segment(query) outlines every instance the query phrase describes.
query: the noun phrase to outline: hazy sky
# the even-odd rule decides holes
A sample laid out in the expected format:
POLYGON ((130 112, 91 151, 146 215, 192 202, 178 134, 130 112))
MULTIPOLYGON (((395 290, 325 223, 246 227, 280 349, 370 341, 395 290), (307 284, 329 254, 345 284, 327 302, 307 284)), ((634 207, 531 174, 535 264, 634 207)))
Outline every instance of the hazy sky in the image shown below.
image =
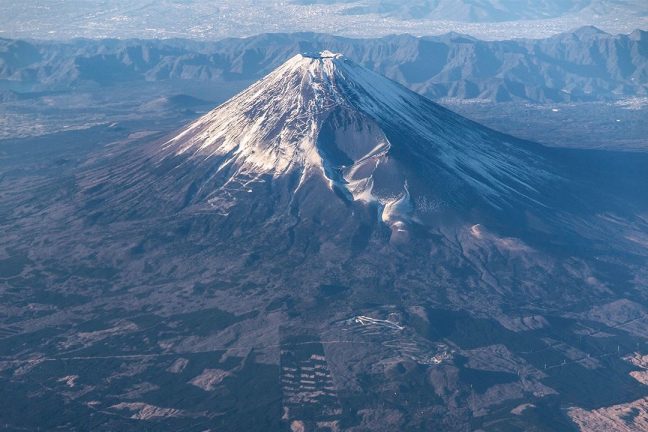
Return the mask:
POLYGON ((637 28, 648 29, 648 0, 410 0, 222 0, 218 1, 198 0, 0 0, 0 37, 62 39, 77 37, 108 37, 129 38, 179 37, 199 39, 217 39, 233 36, 246 36, 266 32, 314 31, 341 35, 369 37, 395 33, 434 34, 456 31, 490 39, 521 37, 541 37, 586 25, 595 25, 611 33, 628 33, 637 28))

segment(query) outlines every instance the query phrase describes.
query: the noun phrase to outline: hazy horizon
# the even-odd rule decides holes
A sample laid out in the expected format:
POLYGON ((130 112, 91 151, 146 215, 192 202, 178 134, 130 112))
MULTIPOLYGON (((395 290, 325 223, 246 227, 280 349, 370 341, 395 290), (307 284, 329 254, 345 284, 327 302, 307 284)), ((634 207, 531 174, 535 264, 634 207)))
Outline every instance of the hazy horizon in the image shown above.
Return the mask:
POLYGON ((0 0, 0 10, 6 11, 0 18, 0 37, 64 40, 78 37, 91 38, 186 38, 200 40, 216 40, 229 37, 245 37, 263 33, 288 32, 314 32, 353 37, 377 37, 391 34, 436 35, 454 31, 489 40, 517 38, 541 38, 575 29, 583 26, 592 25, 612 34, 629 33, 636 29, 648 29, 648 3, 634 0, 614 1, 603 0, 577 1, 558 0, 541 2, 475 2, 450 0, 397 2, 390 0, 324 0, 297 0, 279 3, 267 0, 253 2, 225 0, 218 2, 199 0, 165 0, 157 2, 142 0, 83 1, 31 0, 20 2, 0 0))

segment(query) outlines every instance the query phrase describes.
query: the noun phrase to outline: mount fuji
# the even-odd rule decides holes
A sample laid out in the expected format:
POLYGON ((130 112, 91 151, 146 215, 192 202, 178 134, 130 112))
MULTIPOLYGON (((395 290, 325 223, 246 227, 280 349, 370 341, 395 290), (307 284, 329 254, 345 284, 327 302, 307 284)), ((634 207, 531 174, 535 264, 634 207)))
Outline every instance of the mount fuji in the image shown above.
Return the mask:
MULTIPOLYGON (((17 231, 23 239, 32 227, 49 226, 29 259, 55 268, 47 283, 85 297, 59 314, 33 320, 33 327, 56 324, 66 335, 43 339, 39 350, 74 361, 115 356, 118 362, 143 362, 95 382, 80 410, 89 410, 121 430, 138 430, 111 414, 129 409, 160 430, 172 430, 187 418, 203 429, 207 422, 220 430, 473 430, 499 424, 502 430, 571 430, 574 418, 587 423, 600 407, 643 407, 646 389, 630 375, 629 355, 638 366, 647 335, 648 227, 647 159, 646 154, 549 148, 502 134, 460 116, 336 53, 299 54, 241 93, 170 135, 143 133, 107 145, 77 166, 63 193, 49 196, 43 191, 37 204, 22 205, 17 231), (71 267, 70 274, 89 276, 62 280, 59 269, 71 267), (134 388, 130 373, 142 381, 134 388)), ((20 354, 21 344, 8 346, 20 354)))
MULTIPOLYGON (((374 210, 380 220, 398 232, 406 231, 405 226, 475 209, 490 212, 523 205, 545 207, 550 195, 543 195, 543 188, 560 186, 562 176, 552 167, 542 146, 522 142, 486 129, 439 106, 398 84, 360 66, 338 54, 325 51, 320 53, 298 55, 243 92, 186 127, 175 136, 150 151, 146 164, 138 159, 137 164, 164 167, 164 175, 155 182, 157 188, 165 188, 162 199, 174 201, 173 209, 200 208, 225 216, 257 192, 265 194, 281 190, 290 196, 290 204, 283 207, 295 213, 301 195, 316 187, 332 198, 310 197, 308 205, 315 206, 335 200, 347 206, 357 203, 374 210)), ((129 172, 124 183, 135 188, 144 186, 129 172)))
MULTIPOLYGON (((115 221, 145 219, 149 217, 200 217, 189 224, 217 242, 230 243, 234 232, 250 241, 235 241, 242 255, 259 253, 270 242, 283 247, 288 256, 299 250, 300 260, 317 261, 326 238, 343 252, 331 259, 392 254, 393 248, 423 268, 446 259, 490 273, 488 260, 475 260, 469 256, 472 249, 524 263, 523 267, 552 267, 545 280, 573 278, 572 285, 595 279, 596 270, 584 261, 592 251, 613 248, 644 256, 645 243, 634 235, 642 230, 647 201, 640 188, 628 187, 628 176, 643 168, 643 159, 617 153, 552 149, 495 132, 458 115, 388 79, 358 65, 339 54, 324 52, 296 55, 260 81, 171 136, 140 147, 111 148, 112 157, 102 158, 82 175, 85 209, 93 220, 115 221), (572 260, 578 261, 582 271, 566 270, 572 260), (417 261, 428 255, 426 264, 417 261)), ((497 292, 506 291, 530 300, 529 293, 495 278, 484 286, 497 292)), ((570 296, 570 290, 560 290, 560 294, 570 296)), ((544 297, 541 288, 535 294, 544 297)))

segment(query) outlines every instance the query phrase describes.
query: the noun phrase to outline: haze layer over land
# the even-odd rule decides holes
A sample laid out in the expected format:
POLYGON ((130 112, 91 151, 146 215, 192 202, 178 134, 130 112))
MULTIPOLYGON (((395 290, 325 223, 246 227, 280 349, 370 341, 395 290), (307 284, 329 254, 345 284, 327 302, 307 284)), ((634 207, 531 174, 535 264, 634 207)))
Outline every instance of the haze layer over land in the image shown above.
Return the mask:
POLYGON ((642 0, 571 0, 531 1, 487 0, 476 2, 463 0, 407 1, 383 0, 293 0, 280 2, 269 0, 223 0, 216 2, 201 0, 114 0, 108 1, 88 0, 0 0, 0 36, 18 38, 67 39, 76 37, 97 38, 167 38, 218 39, 226 37, 248 36, 264 32, 314 31, 346 36, 371 37, 403 33, 427 35, 456 31, 487 39, 506 39, 514 37, 544 37, 586 25, 595 25, 610 33, 630 33, 634 28, 648 28, 648 3, 642 0))

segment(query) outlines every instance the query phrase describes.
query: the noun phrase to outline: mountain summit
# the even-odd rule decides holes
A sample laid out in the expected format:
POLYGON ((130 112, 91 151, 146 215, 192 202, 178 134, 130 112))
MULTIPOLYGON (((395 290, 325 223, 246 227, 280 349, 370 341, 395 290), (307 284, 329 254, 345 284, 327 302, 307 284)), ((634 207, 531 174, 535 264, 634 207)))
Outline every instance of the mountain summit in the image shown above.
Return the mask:
POLYGON ((395 82, 362 67, 340 54, 324 51, 318 53, 296 55, 274 71, 238 95, 186 127, 162 146, 162 160, 188 159, 192 165, 206 166, 211 174, 192 180, 195 192, 188 200, 193 203, 208 202, 225 213, 233 205, 228 187, 238 183, 249 193, 253 191, 256 183, 296 177, 289 187, 292 196, 310 182, 323 182, 336 199, 378 205, 382 222, 401 228, 410 221, 422 221, 428 213, 465 209, 482 201, 487 208, 499 208, 539 200, 538 187, 554 177, 543 160, 541 147, 513 139, 480 126, 445 109, 395 82))

